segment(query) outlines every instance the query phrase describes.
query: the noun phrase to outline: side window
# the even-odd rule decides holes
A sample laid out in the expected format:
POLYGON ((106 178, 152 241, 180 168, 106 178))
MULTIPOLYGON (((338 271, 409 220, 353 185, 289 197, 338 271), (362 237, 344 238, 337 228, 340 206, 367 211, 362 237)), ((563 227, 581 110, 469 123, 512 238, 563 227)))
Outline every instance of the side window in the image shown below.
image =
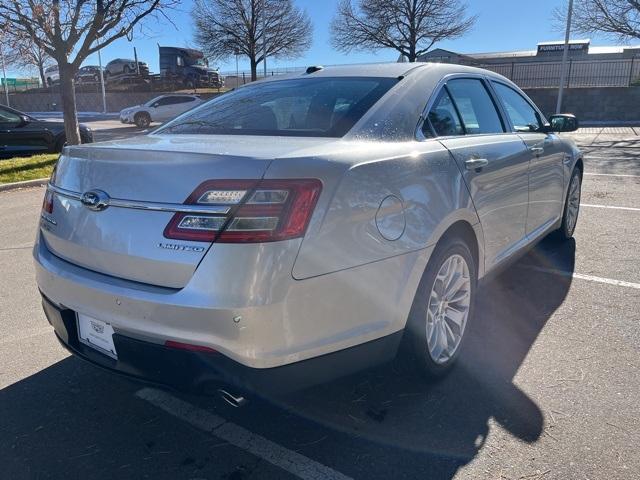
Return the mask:
POLYGON ((16 124, 20 123, 20 117, 16 114, 7 110, 0 108, 0 124, 16 124))
POLYGON ((455 79, 447 82, 447 87, 451 94, 453 100, 462 118, 463 124, 467 134, 479 134, 502 133, 505 131, 495 105, 482 81, 478 79, 455 79))
POLYGON ((424 122, 422 130, 425 137, 430 137, 434 134, 429 130, 429 121, 435 131, 436 136, 448 136, 463 135, 464 131, 463 127, 455 107, 446 89, 443 88, 437 98, 428 115, 428 122, 424 122))
POLYGON ((514 127, 517 132, 534 132, 542 129, 542 120, 537 112, 526 99, 513 89, 501 83, 492 82, 498 96, 501 100, 504 107, 514 127))

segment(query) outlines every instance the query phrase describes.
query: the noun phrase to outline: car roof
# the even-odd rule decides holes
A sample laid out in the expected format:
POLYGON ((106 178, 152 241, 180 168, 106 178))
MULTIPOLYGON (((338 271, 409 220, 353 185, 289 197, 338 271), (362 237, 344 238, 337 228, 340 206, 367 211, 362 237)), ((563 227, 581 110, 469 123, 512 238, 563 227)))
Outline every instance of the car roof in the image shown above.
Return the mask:
MULTIPOLYGON (((324 67, 309 73, 304 72, 270 77, 259 81, 264 82, 298 78, 341 77, 365 77, 388 78, 397 78, 417 74, 422 76, 443 77, 447 75, 461 73, 480 74, 495 78, 502 77, 488 70, 455 64, 419 62, 407 63, 390 63, 343 65, 324 67)), ((319 68, 315 66, 309 68, 319 68)))

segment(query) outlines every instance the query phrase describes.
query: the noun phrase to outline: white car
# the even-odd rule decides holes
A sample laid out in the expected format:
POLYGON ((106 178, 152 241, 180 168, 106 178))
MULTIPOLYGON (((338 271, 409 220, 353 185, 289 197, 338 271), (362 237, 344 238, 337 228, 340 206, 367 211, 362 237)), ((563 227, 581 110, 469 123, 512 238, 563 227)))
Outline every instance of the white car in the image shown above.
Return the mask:
POLYGON ((175 94, 169 95, 162 95, 149 101, 144 104, 124 109, 120 112, 120 121, 123 123, 133 123, 141 128, 147 128, 153 122, 165 122, 203 103, 203 100, 197 95, 175 94))
POLYGON ((44 69, 46 81, 48 86, 52 86, 60 81, 59 70, 58 66, 56 65, 52 65, 44 69))

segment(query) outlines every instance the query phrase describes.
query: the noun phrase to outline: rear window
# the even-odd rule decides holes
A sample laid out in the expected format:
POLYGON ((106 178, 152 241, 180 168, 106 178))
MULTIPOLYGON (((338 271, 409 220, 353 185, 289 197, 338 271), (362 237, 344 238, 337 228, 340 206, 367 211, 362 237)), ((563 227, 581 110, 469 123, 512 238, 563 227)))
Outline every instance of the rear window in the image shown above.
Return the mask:
POLYGON ((339 77, 333 78, 297 79, 257 83, 223 95, 162 127, 155 133, 186 134, 223 134, 283 136, 336 137, 344 136, 373 104, 377 102, 398 80, 393 78, 339 77))

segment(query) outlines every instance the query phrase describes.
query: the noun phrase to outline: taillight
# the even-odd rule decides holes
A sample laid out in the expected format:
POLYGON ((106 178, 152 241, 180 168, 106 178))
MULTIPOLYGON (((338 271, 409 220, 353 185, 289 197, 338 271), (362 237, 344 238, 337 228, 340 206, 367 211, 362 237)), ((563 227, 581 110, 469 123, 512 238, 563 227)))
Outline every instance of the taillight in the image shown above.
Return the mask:
POLYGON ((53 214, 53 194, 51 190, 47 189, 45 193, 42 206, 42 210, 45 212, 49 214, 53 214))
MULTIPOLYGON (((49 214, 53 213, 53 192, 47 188, 44 197, 42 207, 43 211, 49 214)), ((57 168, 57 163, 52 172, 49 181, 52 185, 55 181, 56 172, 57 168)))
POLYGON ((189 197, 184 203, 191 205, 206 205, 229 206, 228 215, 219 215, 196 213, 178 213, 171 219, 164 232, 165 238, 197 241, 233 243, 250 243, 279 241, 303 236, 305 232, 322 188, 321 182, 316 179, 292 179, 288 180, 216 180, 203 182, 189 197))

